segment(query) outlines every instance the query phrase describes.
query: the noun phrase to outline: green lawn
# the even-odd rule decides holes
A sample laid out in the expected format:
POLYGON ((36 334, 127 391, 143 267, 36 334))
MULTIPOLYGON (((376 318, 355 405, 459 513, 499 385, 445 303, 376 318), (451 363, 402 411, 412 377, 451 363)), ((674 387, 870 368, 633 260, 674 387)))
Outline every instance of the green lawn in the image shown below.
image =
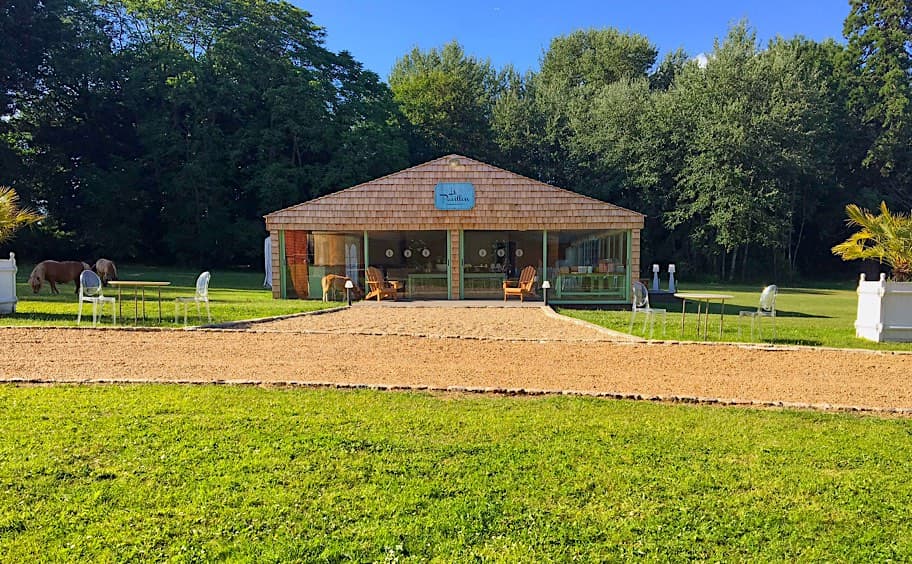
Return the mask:
MULTIPOLYGON (((218 323, 296 313, 340 306, 341 302, 331 303, 309 300, 273 300, 271 290, 262 288, 263 274, 259 272, 213 271, 210 284, 210 306, 214 324, 218 323)), ((33 265, 19 265, 17 276, 17 292, 19 300, 16 314, 0 316, 0 325, 39 325, 76 326, 77 304, 73 283, 58 285, 59 295, 51 295, 46 284, 36 296, 26 282, 33 265)), ((174 298, 178 296, 194 296, 197 273, 171 268, 131 266, 118 267, 118 274, 121 280, 153 280, 170 281, 172 285, 162 289, 162 309, 163 323, 159 325, 157 291, 153 289, 146 289, 146 322, 139 321, 138 325, 153 326, 174 326, 174 298)), ((123 289, 122 317, 118 312, 118 325, 134 325, 134 302, 132 289, 123 289)), ((83 307, 83 325, 87 316, 91 325, 91 305, 86 303, 83 307)), ((199 324, 195 309, 191 308, 188 323, 199 324)), ((106 306, 104 324, 111 325, 110 306, 106 306)), ((117 289, 107 288, 104 295, 117 296, 117 289)), ((177 326, 184 326, 181 318, 177 326)))
POLYGON ((461 397, 387 392, 150 385, 138 386, 0 387, 0 561, 205 561, 225 559, 262 562, 477 561, 728 560, 902 561, 912 558, 912 486, 907 478, 912 454, 911 421, 839 414, 670 405, 580 398, 461 397))
MULTIPOLYGON (((817 287, 780 287, 776 303, 777 313, 775 339, 769 319, 763 319, 763 342, 848 348, 859 348, 912 351, 912 343, 876 343, 855 337, 854 321, 856 316, 857 298, 854 286, 821 285, 817 287)), ((749 319, 739 320, 738 313, 742 310, 757 310, 761 288, 735 285, 704 284, 683 286, 679 291, 703 291, 733 295, 735 299, 726 301, 722 341, 750 341, 749 319)), ((662 303, 652 299, 652 307, 667 308, 667 329, 664 338, 673 339, 697 340, 695 305, 688 303, 685 332, 681 335, 681 313, 679 301, 662 303)), ((560 313, 619 331, 627 332, 630 320, 629 308, 622 310, 578 310, 559 308, 560 313)), ((711 309, 708 340, 719 341, 719 302, 714 302, 711 309)), ((639 336, 648 336, 648 329, 643 330, 643 316, 638 314, 633 333, 639 336)), ((663 339, 660 315, 656 323, 654 338, 663 339)))
MULTIPOLYGON (((785 344, 912 351, 912 343, 878 344, 855 337, 854 324, 857 302, 854 286, 847 283, 841 286, 822 284, 816 287, 781 287, 777 302, 776 335, 774 339, 770 319, 764 319, 763 341, 785 344)), ((262 274, 257 272, 214 271, 212 278, 210 293, 213 322, 218 323, 302 312, 340 306, 342 302, 325 303, 315 300, 273 300, 270 291, 262 288, 262 274)), ((76 324, 77 305, 73 284, 59 285, 60 295, 51 296, 45 287, 38 296, 32 293, 26 282, 31 269, 29 265, 20 267, 17 280, 19 301, 16 314, 0 316, 0 325, 50 325, 71 326, 76 324)), ((157 302, 154 291, 147 291, 147 326, 173 326, 174 296, 192 296, 197 273, 173 268, 141 267, 123 267, 118 271, 122 280, 166 280, 173 283, 162 291, 164 323, 159 325, 157 302)), ((683 286, 681 291, 708 291, 735 295, 734 299, 726 302, 723 341, 750 341, 749 322, 739 323, 738 311, 756 309, 761 288, 751 286, 702 284, 683 286)), ((579 310, 559 308, 560 313, 626 333, 629 325, 630 310, 579 310)), ((653 299, 653 306, 668 308, 666 338, 697 340, 695 308, 689 303, 686 331, 681 336, 681 316, 679 302, 661 303, 653 299)), ((120 324, 133 325, 132 290, 124 290, 120 324)), ((718 340, 718 302, 712 305, 709 340, 718 340)), ((645 336, 641 322, 634 327, 634 334, 645 336)), ((660 319, 653 337, 663 338, 660 319)), ((84 315, 91 317, 90 306, 84 306, 84 315)), ((116 295, 116 290, 111 289, 106 293, 116 295)), ((103 322, 110 325, 110 315, 103 322)))

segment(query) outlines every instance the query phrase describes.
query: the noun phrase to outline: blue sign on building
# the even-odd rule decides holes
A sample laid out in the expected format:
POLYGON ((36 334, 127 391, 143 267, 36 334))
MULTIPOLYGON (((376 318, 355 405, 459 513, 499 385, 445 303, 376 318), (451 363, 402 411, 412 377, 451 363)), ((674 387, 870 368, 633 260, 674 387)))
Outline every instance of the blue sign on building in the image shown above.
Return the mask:
POLYGON ((438 183, 435 187, 435 208, 441 210, 470 210, 474 208, 475 202, 475 192, 473 184, 469 183, 438 183))

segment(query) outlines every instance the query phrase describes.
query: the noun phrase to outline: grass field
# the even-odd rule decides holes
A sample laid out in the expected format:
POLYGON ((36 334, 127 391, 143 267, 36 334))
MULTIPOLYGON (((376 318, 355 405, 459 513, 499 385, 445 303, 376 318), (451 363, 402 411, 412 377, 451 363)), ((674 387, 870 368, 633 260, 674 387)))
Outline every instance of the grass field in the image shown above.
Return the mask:
MULTIPOLYGON (((213 271, 210 285, 210 306, 214 324, 218 323, 296 313, 340 306, 341 302, 330 303, 300 300, 273 300, 271 290, 262 288, 263 274, 257 272, 213 271)), ((19 301, 16 314, 0 316, 0 325, 38 325, 75 326, 78 308, 73 283, 58 285, 59 295, 51 295, 46 285, 36 296, 27 283, 32 265, 20 265, 17 275, 17 290, 19 301)), ((174 298, 178 296, 194 296, 197 273, 173 268, 125 266, 118 269, 120 280, 152 280, 169 281, 172 285, 162 288, 162 324, 158 322, 158 309, 157 290, 146 289, 146 322, 138 321, 139 326, 183 326, 182 317, 178 324, 174 324, 174 298)), ((132 290, 124 289, 122 295, 122 315, 118 313, 118 325, 134 325, 134 303, 132 290)), ((87 316, 91 325, 91 305, 86 303, 83 307, 83 325, 87 316)), ((111 325, 110 306, 106 306, 102 325, 111 325)), ((189 324, 199 324, 195 309, 191 308, 188 320, 189 324)), ((107 288, 104 295, 117 296, 117 289, 107 288)))
POLYGON ((0 387, 0 561, 188 561, 213 560, 338 562, 343 561, 589 561, 633 559, 890 561, 912 558, 912 488, 908 480, 912 427, 907 420, 813 413, 679 406, 574 398, 465 397, 381 392, 147 385, 130 387, 0 387))
MULTIPOLYGON (((856 316, 857 298, 854 286, 822 285, 816 287, 780 287, 776 303, 777 312, 775 338, 770 319, 763 319, 763 341, 772 343, 851 348, 912 351, 912 343, 877 343, 855 337, 854 321, 856 316)), ((686 286, 679 291, 703 291, 733 295, 734 299, 726 301, 722 340, 727 342, 750 341, 750 319, 739 319, 738 314, 740 310, 756 310, 762 288, 733 285, 702 284, 686 286)), ((688 303, 685 332, 681 333, 681 313, 679 301, 664 303, 652 300, 652 307, 667 308, 667 329, 663 338, 661 316, 657 317, 654 338, 698 340, 696 332, 696 305, 688 303)), ((630 309, 609 311, 601 310, 579 310, 560 308, 559 313, 627 333, 630 320, 630 309)), ((708 341, 719 341, 719 302, 713 302, 709 322, 708 341)), ((648 327, 644 332, 642 315, 638 315, 633 333, 639 336, 648 336, 648 327)))

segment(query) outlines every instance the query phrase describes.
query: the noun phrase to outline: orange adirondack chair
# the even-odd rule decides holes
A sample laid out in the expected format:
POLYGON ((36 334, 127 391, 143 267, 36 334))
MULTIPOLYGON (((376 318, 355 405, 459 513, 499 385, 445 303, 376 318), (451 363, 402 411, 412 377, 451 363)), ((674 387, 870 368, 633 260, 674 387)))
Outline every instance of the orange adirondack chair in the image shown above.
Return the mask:
POLYGON ((364 299, 367 300, 376 297, 378 303, 382 298, 392 297, 395 301, 398 296, 398 292, 401 287, 401 282, 393 280, 385 280, 380 270, 375 267, 369 266, 366 270, 367 286, 369 291, 364 299))
POLYGON ((527 266, 521 272, 518 282, 510 281, 503 281, 504 302, 508 296, 519 296, 522 303, 526 295, 534 294, 533 287, 536 274, 536 269, 532 266, 527 266))

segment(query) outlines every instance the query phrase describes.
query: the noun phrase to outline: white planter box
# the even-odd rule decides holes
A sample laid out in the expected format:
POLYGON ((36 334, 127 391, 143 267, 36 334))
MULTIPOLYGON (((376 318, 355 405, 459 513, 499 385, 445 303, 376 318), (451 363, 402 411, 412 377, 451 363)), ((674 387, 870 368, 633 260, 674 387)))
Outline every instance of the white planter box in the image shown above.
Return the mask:
POLYGON ((15 313, 17 301, 16 288, 16 278, 17 268, 14 253, 10 252, 9 259, 0 259, 0 314, 8 314, 15 313))
POLYGON ((878 342, 887 342, 912 341, 912 282, 887 282, 885 274, 881 274, 879 281, 867 281, 862 273, 857 291, 858 297, 858 306, 855 324, 856 336, 878 342))

